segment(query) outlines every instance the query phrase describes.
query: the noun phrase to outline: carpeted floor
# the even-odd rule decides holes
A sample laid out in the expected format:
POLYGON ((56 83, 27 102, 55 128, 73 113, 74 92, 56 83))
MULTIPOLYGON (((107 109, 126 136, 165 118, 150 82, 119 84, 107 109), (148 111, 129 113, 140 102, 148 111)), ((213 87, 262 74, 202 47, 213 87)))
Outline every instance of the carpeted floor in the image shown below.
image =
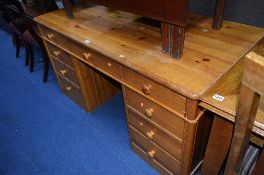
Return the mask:
MULTIPOLYGON (((91 175, 110 174, 119 175, 130 174, 132 175, 157 174, 157 172, 151 168, 135 154, 130 149, 122 96, 118 95, 101 107, 92 113, 87 113, 66 97, 60 91, 54 74, 51 72, 47 83, 42 84, 42 62, 37 62, 34 73, 29 73, 28 68, 24 66, 25 57, 23 49, 19 59, 15 59, 15 50, 12 45, 10 35, 2 30, 0 30, 0 132, 0 175, 91 175)), ((40 54, 38 53, 35 58, 40 59, 40 54)))

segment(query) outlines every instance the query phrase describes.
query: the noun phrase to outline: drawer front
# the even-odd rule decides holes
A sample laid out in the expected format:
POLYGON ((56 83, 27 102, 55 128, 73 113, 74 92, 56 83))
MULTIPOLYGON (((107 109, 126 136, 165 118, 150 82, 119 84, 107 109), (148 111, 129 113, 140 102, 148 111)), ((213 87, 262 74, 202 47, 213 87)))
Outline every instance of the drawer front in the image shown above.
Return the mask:
POLYGON ((58 33, 54 31, 43 26, 41 28, 42 32, 42 36, 48 40, 55 43, 63 48, 64 48, 73 54, 77 57, 82 59, 89 64, 91 64, 102 71, 108 73, 115 78, 115 77, 120 79, 121 77, 121 71, 119 65, 115 62, 111 60, 103 55, 92 50, 87 47, 58 33))
POLYGON ((55 58, 59 60, 65 64, 72 68, 74 68, 72 59, 71 58, 70 54, 67 53, 63 51, 57 47, 51 44, 47 43, 48 48, 50 55, 51 55, 55 58))
POLYGON ((131 144, 132 146, 132 150, 138 155, 146 162, 155 169, 162 175, 173 175, 172 173, 168 171, 165 167, 160 164, 160 163, 153 159, 150 159, 145 151, 141 150, 143 149, 135 143, 133 142, 131 144))
POLYGON ((162 86, 130 70, 122 67, 122 77, 124 82, 125 82, 134 88, 139 92, 142 93, 150 98, 154 100, 158 103, 160 103, 169 108, 173 111, 175 111, 180 114, 184 115, 185 114, 186 106, 186 98, 162 86))
POLYGON ((149 119, 153 122, 166 130, 178 138, 181 139, 183 138, 184 122, 184 120, 167 110, 156 104, 150 100, 128 88, 125 88, 125 95, 126 105, 131 108, 132 108, 137 111, 144 116, 149 119))
POLYGON ((178 140, 176 140, 173 138, 169 136, 164 132, 160 130, 144 119, 135 113, 128 109, 127 110, 127 115, 128 123, 136 129, 146 137, 150 140, 154 142, 159 146, 170 154, 178 160, 181 160, 181 155, 182 141, 178 140))
POLYGON ((56 72, 62 76, 66 78, 72 82, 76 85, 80 87, 79 81, 76 74, 75 70, 74 70, 71 68, 65 65, 56 59, 53 58, 52 60, 54 64, 56 72))
POLYGON ((157 161, 167 169, 173 173, 174 174, 179 174, 180 166, 180 162, 178 161, 166 152, 160 148, 152 142, 148 140, 147 139, 146 137, 141 134, 135 129, 133 127, 129 126, 129 130, 132 141, 142 148, 144 152, 146 152, 148 156, 150 159, 154 159, 157 161))
POLYGON ((114 78, 122 79, 121 78, 121 71, 120 67, 117 63, 102 55, 98 53, 92 52, 94 53, 91 53, 90 61, 94 66, 102 71, 107 73, 114 78))
POLYGON ((85 102, 83 98, 82 94, 79 88, 74 85, 70 82, 61 76, 59 74, 59 79, 63 93, 69 97, 83 108, 85 108, 85 102))

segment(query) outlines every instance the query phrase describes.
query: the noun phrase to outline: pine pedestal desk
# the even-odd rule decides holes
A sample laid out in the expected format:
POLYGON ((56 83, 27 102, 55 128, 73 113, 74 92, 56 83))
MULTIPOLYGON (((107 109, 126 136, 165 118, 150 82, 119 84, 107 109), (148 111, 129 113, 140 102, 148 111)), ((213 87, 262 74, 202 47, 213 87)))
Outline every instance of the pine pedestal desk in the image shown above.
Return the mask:
POLYGON ((172 59, 161 52, 160 28, 140 23, 140 17, 129 13, 112 11, 100 6, 85 9, 79 8, 74 10, 75 19, 69 19, 62 10, 49 13, 35 18, 48 51, 63 92, 68 95, 89 112, 120 91, 114 86, 117 82, 122 85, 122 91, 124 99, 130 139, 132 150, 153 167, 162 174, 179 174, 186 175, 191 173, 195 168, 201 164, 205 151, 211 125, 210 115, 205 108, 199 106, 201 97, 235 64, 248 52, 263 35, 263 30, 258 28, 224 21, 222 30, 216 31, 211 28, 212 18, 195 15, 189 16, 185 42, 185 53, 181 60, 172 59))

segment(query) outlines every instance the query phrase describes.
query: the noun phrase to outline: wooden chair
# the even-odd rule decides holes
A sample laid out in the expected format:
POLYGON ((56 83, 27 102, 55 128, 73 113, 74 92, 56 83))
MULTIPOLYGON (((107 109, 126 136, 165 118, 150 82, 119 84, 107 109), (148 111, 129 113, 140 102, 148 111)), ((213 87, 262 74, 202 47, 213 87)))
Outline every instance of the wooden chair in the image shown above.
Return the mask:
MULTIPOLYGON (((48 77, 49 65, 49 59, 43 42, 38 33, 37 27, 33 21, 33 18, 36 16, 27 13, 27 5, 25 0, 24 0, 22 4, 18 1, 16 0, 15 7, 17 8, 18 12, 21 16, 22 17, 26 27, 26 30, 22 33, 22 37, 25 43, 28 60, 27 58, 27 62, 28 61, 30 66, 29 67, 30 72, 33 72, 35 63, 34 53, 33 48, 35 47, 39 47, 41 51, 43 58, 44 65, 43 82, 46 82, 48 77)), ((43 6, 43 10, 38 13, 41 14, 54 10, 54 6, 53 5, 50 9, 45 3, 50 1, 41 1, 44 3, 39 4, 43 6)))
MULTIPOLYGON (((241 166, 242 161, 248 145, 258 107, 259 103, 260 97, 264 95, 264 51, 264 43, 262 42, 258 49, 256 49, 246 55, 245 66, 244 71, 240 93, 238 110, 238 114, 236 118, 234 131, 231 145, 228 159, 225 171, 225 175, 231 175, 238 174, 241 166)), ((264 174, 264 154, 262 149, 261 155, 254 170, 253 174, 260 175, 264 174)))
MULTIPOLYGON (((20 49, 23 45, 22 34, 25 30, 25 24, 23 21, 23 20, 18 12, 13 10, 11 6, 14 2, 15 1, 9 1, 8 3, 4 1, 3 0, 2 5, 3 9, 6 16, 6 18, 10 31, 11 29, 12 35, 12 40, 13 44, 16 49, 16 58, 18 58, 20 53, 20 49)), ((28 64, 27 59, 28 61, 28 57, 27 55, 26 64, 27 66, 28 64)))

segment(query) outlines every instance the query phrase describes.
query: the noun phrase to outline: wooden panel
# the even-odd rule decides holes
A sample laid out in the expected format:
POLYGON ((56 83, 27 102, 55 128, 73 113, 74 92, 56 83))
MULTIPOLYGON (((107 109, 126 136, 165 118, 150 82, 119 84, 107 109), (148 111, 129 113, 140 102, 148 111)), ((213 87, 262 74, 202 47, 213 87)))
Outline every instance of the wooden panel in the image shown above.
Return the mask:
POLYGON ((184 120, 179 117, 178 116, 154 103, 141 95, 133 91, 128 88, 124 88, 125 90, 125 99, 126 105, 128 108, 132 108, 137 111, 143 116, 149 119, 157 125, 166 130, 181 140, 183 137, 184 120))
POLYGON ((55 71, 62 76, 63 76, 72 82, 76 85, 80 87, 79 81, 76 74, 75 70, 74 70, 71 68, 67 66, 58 60, 53 58, 52 60, 54 64, 55 68, 55 71))
POLYGON ((65 95, 69 96, 69 97, 83 108, 85 109, 86 107, 85 108, 85 103, 81 92, 80 89, 70 82, 61 76, 57 76, 59 77, 60 85, 61 83, 61 88, 65 95))
POLYGON ((47 43, 47 45, 50 55, 64 63, 70 67, 74 69, 72 60, 70 54, 67 53, 63 51, 57 47, 51 44, 47 43))
POLYGON ((138 145, 148 154, 149 158, 154 159, 157 161, 169 170, 174 174, 179 174, 180 167, 179 165, 180 163, 174 158, 166 152, 160 148, 155 144, 152 142, 147 140, 147 138, 134 129, 132 126, 129 126, 129 130, 132 141, 136 143, 138 145))
POLYGON ((170 135, 167 135, 167 133, 163 131, 162 131, 153 125, 148 121, 129 109, 127 109, 127 115, 128 123, 136 129, 146 137, 150 140, 157 144, 160 147, 166 151, 178 160, 181 160, 181 155, 182 141, 177 139, 176 139, 170 135))
POLYGON ((145 77, 141 76, 141 75, 130 70, 126 68, 122 67, 122 77, 124 82, 125 82, 129 85, 135 90, 141 94, 142 94, 153 100, 159 104, 169 108, 170 110, 174 111, 178 114, 183 116, 185 114, 186 98, 154 82, 145 77))
POLYGON ((83 94, 85 100, 86 98, 86 102, 87 110, 90 112, 94 110, 96 108, 103 104, 114 96, 118 93, 120 93, 118 86, 120 84, 116 84, 111 78, 105 76, 99 72, 95 70, 89 66, 80 61, 74 57, 72 57, 77 74, 80 80, 80 84, 83 94))
POLYGON ((150 159, 145 151, 139 146, 132 142, 131 144, 132 148, 133 151, 138 155, 146 162, 160 173, 160 174, 165 175, 171 175, 173 174, 158 162, 154 159, 150 159))

